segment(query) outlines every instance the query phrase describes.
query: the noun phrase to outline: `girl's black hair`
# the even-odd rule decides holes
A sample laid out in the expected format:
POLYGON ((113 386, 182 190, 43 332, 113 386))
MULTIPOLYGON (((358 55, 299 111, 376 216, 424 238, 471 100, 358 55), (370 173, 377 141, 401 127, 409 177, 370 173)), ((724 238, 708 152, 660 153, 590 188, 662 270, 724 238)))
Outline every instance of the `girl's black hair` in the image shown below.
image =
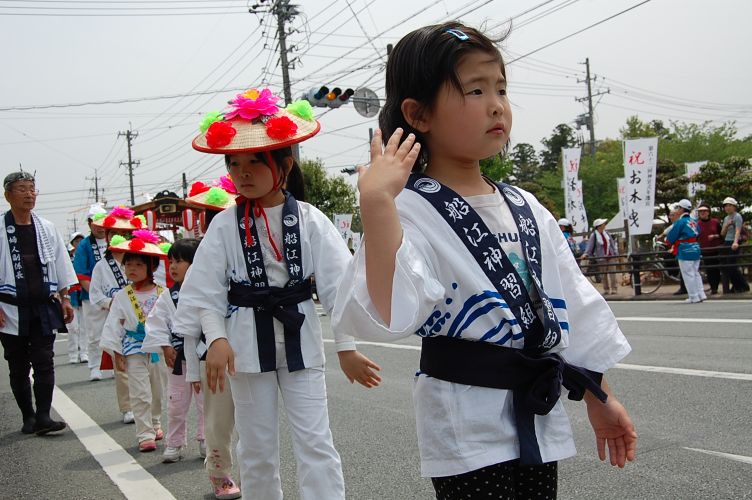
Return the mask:
MULTIPOLYGON (((305 191, 302 171, 297 161, 293 156, 291 147, 276 149, 269 151, 273 159, 277 166, 281 184, 288 191, 289 191, 296 200, 301 201, 305 201, 305 191), (293 157, 293 164, 288 174, 284 172, 282 166, 287 157, 293 157)), ((268 165, 265 156, 262 151, 255 153, 257 159, 268 165)), ((225 163, 229 170, 229 167, 231 155, 225 154, 225 163)))
POLYGON ((476 29, 463 25, 455 20, 441 24, 427 26, 416 30, 403 37, 395 46, 389 56, 386 69, 386 100, 379 116, 379 124, 384 145, 398 127, 404 130, 402 141, 411 133, 415 134, 417 142, 421 144, 420 155, 413 170, 422 170, 428 162, 430 153, 423 135, 409 124, 403 115, 401 108, 402 102, 410 97, 419 103, 421 113, 426 113, 431 111, 439 92, 444 85, 449 85, 459 91, 464 92, 456 70, 463 57, 471 52, 480 51, 496 57, 501 67, 502 74, 506 79, 506 72, 502 56, 496 44, 502 42, 506 34, 497 39, 491 39, 476 29))
POLYGON ((184 238, 175 241, 171 246, 168 252, 168 259, 188 262, 192 264, 197 249, 199 244, 199 240, 184 238))
POLYGON ((147 279, 153 280, 153 274, 159 265, 160 261, 159 257, 133 253, 125 253, 123 257, 122 264, 124 265, 128 262, 132 260, 138 260, 145 264, 147 269, 147 279))

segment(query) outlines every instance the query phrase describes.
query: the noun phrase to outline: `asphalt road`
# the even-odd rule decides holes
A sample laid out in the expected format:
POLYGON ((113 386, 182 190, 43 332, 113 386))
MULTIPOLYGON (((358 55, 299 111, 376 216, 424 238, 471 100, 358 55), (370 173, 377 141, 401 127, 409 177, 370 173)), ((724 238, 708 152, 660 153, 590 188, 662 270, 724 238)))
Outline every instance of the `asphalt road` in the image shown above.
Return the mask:
MULTIPOLYGON (((752 499, 752 300, 738 301, 714 301, 684 306, 675 302, 611 302, 611 306, 634 350, 622 365, 610 371, 606 378, 635 420, 640 439, 637 460, 621 471, 597 460, 594 441, 582 404, 566 401, 580 454, 560 464, 559 499, 752 499)), ((382 366, 383 384, 371 390, 349 384, 340 372, 331 342, 325 344, 329 361, 327 371, 330 415, 335 444, 341 454, 349 499, 432 499, 430 480, 420 478, 411 391, 412 380, 418 361, 418 339, 409 339, 397 345, 360 344, 359 349, 382 366)), ((40 438, 20 434, 20 415, 9 389, 6 363, 0 363, 0 499, 80 499, 161 498, 143 491, 126 497, 71 429, 59 436, 40 438)), ((90 383, 85 365, 67 365, 66 338, 61 336, 56 344, 57 382, 59 389, 93 421, 78 431, 100 445, 108 435, 130 455, 124 462, 140 465, 177 499, 213 499, 195 444, 181 463, 161 464, 161 451, 144 455, 137 452, 134 426, 121 424, 115 401, 113 379, 90 383)), ((297 498, 295 463, 286 424, 282 418, 282 477, 286 498, 297 498)), ((135 481, 138 474, 132 471, 117 477, 119 484, 135 481)), ((115 449, 104 453, 113 461, 121 460, 115 449)), ((320 319, 329 333, 328 316, 320 319)), ((190 433, 196 420, 191 418, 190 433)))

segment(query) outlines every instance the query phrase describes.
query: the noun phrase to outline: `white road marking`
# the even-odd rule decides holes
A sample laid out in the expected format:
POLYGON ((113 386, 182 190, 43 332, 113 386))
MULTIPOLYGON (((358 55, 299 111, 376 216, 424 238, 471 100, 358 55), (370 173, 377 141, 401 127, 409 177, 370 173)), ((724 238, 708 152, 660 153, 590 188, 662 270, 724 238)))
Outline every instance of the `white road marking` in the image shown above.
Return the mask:
MULTIPOLYGON (((752 374, 747 373, 729 372, 724 372, 704 370, 654 366, 617 363, 614 368, 628 370, 691 376, 737 380, 752 381, 752 374)), ((420 351, 421 346, 411 345, 377 342, 361 341, 356 339, 357 344, 396 349, 420 351)), ((324 342, 334 343, 333 339, 324 339, 324 342)))
POLYGON ((61 390, 56 386, 54 390, 53 407, 73 431, 84 446, 99 463, 113 482, 121 491, 127 499, 140 499, 149 498, 175 500, 174 496, 133 458, 92 419, 61 390))
POLYGON ((738 319, 716 318, 692 318, 684 317, 680 318, 666 317, 616 317, 617 321, 653 322, 693 323, 727 323, 752 324, 752 319, 738 319))
POLYGON ((694 451, 706 454, 720 457, 725 458, 743 463, 752 464, 752 457, 745 456, 732 454, 721 452, 692 448, 686 447, 682 447, 687 450, 694 451))

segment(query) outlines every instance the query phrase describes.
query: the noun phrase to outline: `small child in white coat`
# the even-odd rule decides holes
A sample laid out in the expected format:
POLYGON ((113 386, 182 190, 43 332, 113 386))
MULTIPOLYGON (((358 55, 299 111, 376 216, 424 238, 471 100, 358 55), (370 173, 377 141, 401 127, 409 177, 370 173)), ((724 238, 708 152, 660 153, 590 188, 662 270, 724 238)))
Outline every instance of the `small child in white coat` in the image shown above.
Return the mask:
POLYGON ((146 336, 142 348, 145 352, 163 353, 169 372, 167 376, 167 387, 168 399, 167 403, 168 425, 165 450, 163 456, 163 463, 173 463, 182 459, 187 443, 187 418, 192 398, 195 403, 198 419, 196 438, 199 444, 199 453, 202 458, 206 458, 206 446, 204 438, 204 426, 203 395, 200 391, 200 382, 190 382, 186 376, 186 360, 183 337, 174 333, 173 326, 181 285, 198 246, 198 239, 182 239, 175 242, 168 251, 169 273, 175 284, 169 289, 169 293, 161 294, 146 321, 146 336))
POLYGON ((109 248, 114 252, 126 252, 123 259, 126 276, 132 283, 115 294, 102 334, 101 347, 115 352, 116 370, 127 371, 131 406, 135 418, 139 452, 156 451, 156 442, 164 437, 161 424, 163 362, 158 355, 145 353, 141 347, 145 337, 145 325, 146 319, 164 288, 155 284, 153 274, 159 263, 159 257, 166 254, 155 244, 160 240, 156 234, 146 230, 133 231, 134 238, 109 248))

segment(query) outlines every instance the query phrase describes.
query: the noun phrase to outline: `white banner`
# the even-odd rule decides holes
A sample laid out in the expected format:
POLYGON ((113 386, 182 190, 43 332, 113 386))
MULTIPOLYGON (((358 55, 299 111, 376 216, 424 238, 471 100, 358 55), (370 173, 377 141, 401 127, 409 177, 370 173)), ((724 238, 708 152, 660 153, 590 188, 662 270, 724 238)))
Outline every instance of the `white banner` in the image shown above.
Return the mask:
POLYGON ((352 251, 357 252, 361 245, 362 238, 362 234, 358 232, 353 232, 351 233, 352 239, 352 251))
POLYGON ((619 207, 619 212, 622 220, 626 220, 628 215, 627 200, 627 184, 625 178, 617 178, 617 184, 619 207))
POLYGON ((568 209, 566 214, 571 223, 575 233, 587 232, 589 228, 587 216, 583 200, 582 181, 580 180, 575 180, 574 183, 575 189, 569 193, 569 198, 567 201, 567 207, 568 209))
POLYGON ((337 229, 344 240, 346 241, 350 238, 351 234, 352 220, 353 214, 334 214, 334 224, 337 229))
POLYGON ((704 184, 700 183, 693 182, 693 177, 699 173, 701 168, 708 162, 706 161, 702 161, 698 162, 686 163, 686 168, 687 176, 689 180, 688 187, 688 194, 689 198, 694 198, 699 190, 705 190, 706 186, 704 184))
POLYGON ((566 184, 572 179, 579 179, 579 173, 581 150, 580 148, 567 148, 562 150, 563 173, 565 182, 566 184))
POLYGON ((627 205, 627 218, 630 235, 651 234, 654 212, 658 138, 643 138, 624 141, 624 162, 627 205))

